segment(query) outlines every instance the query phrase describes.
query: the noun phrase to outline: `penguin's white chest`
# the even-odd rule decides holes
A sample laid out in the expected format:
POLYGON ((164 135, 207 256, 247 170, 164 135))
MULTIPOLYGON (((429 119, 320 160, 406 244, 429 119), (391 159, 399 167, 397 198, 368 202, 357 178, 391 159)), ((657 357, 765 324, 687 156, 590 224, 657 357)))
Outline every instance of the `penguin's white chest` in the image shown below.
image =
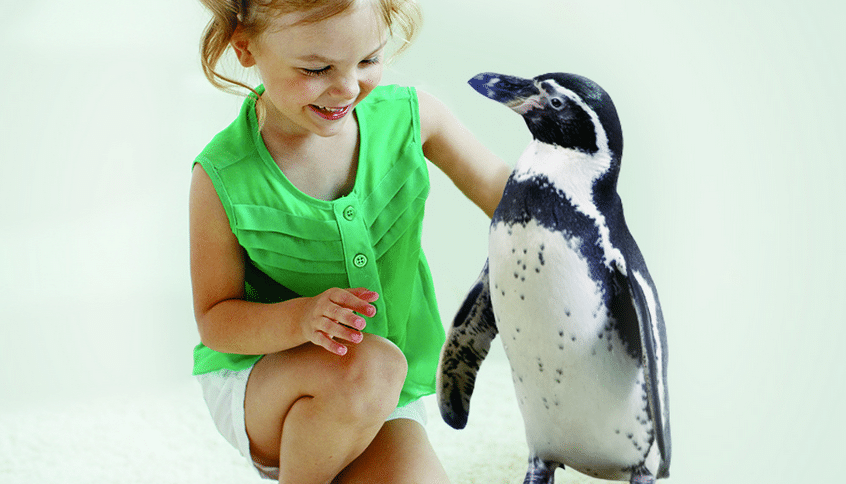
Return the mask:
POLYGON ((579 250, 582 240, 565 238, 531 221, 524 225, 492 225, 489 242, 490 286, 492 302, 500 335, 512 368, 515 387, 525 425, 529 448, 540 458, 559 461, 586 474, 609 479, 626 479, 631 467, 644 464, 651 469, 657 468, 658 457, 648 413, 642 368, 638 361, 627 353, 610 312, 604 302, 602 285, 591 278, 588 264, 579 250))

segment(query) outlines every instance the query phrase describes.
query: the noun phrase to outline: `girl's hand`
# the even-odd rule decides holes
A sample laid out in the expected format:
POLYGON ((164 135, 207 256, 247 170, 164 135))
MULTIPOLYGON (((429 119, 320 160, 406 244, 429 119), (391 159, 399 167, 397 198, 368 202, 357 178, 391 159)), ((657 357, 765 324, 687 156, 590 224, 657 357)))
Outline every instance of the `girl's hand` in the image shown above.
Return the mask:
POLYGON ((379 298, 378 294, 363 288, 344 289, 333 288, 309 299, 299 325, 308 341, 323 347, 329 351, 341 356, 347 353, 347 347, 335 340, 340 340, 356 344, 363 340, 362 331, 366 325, 366 321, 361 315, 372 317, 376 315, 376 308, 371 303, 379 298))

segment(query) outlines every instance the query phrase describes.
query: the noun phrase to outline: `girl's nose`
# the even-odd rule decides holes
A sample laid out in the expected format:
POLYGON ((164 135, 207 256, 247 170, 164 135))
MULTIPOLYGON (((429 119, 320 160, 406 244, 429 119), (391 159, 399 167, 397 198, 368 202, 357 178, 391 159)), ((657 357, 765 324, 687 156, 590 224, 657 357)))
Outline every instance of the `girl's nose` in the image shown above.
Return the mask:
POLYGON ((332 93, 333 95, 346 100, 352 100, 356 99, 360 91, 358 75, 355 71, 338 74, 334 80, 332 87, 332 93))

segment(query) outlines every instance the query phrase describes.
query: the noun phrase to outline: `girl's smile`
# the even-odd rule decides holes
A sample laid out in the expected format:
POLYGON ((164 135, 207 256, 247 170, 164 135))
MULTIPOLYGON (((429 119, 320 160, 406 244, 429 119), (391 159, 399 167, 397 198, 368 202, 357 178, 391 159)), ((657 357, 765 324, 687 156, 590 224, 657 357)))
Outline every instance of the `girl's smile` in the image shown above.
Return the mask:
POLYGON ((316 114, 324 119, 328 120, 333 121, 339 120, 345 117, 352 109, 352 105, 348 105, 343 107, 335 108, 330 108, 321 106, 313 105, 308 105, 316 114))

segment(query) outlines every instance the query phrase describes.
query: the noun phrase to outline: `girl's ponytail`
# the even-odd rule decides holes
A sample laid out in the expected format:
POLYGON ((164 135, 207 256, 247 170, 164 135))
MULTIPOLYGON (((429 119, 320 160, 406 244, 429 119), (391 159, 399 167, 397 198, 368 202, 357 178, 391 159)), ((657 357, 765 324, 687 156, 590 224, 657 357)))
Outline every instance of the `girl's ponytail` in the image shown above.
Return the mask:
POLYGON ((201 39, 201 46, 200 51, 202 69, 209 82, 216 87, 225 91, 232 91, 231 86, 237 86, 255 92, 251 87, 241 82, 222 75, 216 70, 218 63, 229 46, 230 41, 241 19, 245 16, 248 0, 199 0, 212 12, 212 17, 207 26, 201 39))

